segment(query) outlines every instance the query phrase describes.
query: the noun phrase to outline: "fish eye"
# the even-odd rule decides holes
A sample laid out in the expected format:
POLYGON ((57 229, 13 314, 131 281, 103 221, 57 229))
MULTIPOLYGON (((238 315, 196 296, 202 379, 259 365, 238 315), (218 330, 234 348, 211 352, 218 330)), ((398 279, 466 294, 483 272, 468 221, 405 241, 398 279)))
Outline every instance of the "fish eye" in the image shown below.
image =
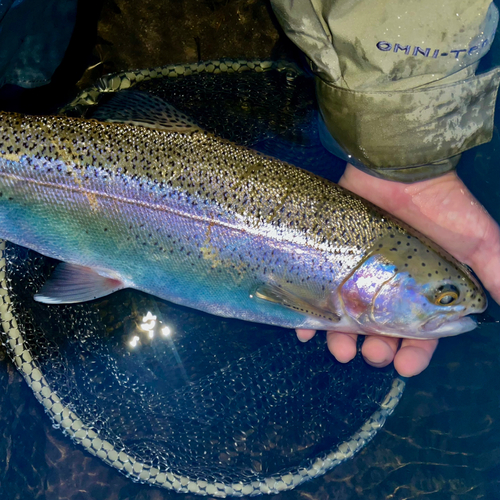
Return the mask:
POLYGON ((447 284, 441 286, 436 290, 434 302, 437 305, 445 306, 452 305, 459 297, 459 289, 455 286, 451 284, 447 284))

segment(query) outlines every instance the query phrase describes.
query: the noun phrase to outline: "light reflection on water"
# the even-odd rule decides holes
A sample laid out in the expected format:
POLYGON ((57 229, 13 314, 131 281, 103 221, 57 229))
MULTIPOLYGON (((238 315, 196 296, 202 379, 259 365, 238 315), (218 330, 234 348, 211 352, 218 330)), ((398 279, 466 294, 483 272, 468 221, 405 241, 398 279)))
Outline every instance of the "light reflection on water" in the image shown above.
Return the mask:
MULTIPOLYGON (((128 336, 128 345, 132 350, 136 351, 144 345, 148 345, 152 342, 166 342, 169 346, 174 356, 178 368, 181 372, 184 380, 189 385, 189 378, 187 374, 186 369, 177 350, 175 342, 175 333, 172 327, 166 324, 161 313, 154 314, 149 310, 144 314, 139 314, 140 322, 137 327, 132 330, 128 336), (159 315, 161 319, 157 319, 159 315)), ((127 337, 124 337, 124 342, 126 342, 127 337)))

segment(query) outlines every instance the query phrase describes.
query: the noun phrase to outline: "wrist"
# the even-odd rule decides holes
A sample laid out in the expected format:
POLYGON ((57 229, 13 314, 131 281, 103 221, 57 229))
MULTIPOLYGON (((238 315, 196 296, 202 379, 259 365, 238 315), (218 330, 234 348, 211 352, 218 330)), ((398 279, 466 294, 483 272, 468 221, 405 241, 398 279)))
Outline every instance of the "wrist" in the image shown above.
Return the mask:
MULTIPOLYGON (((384 179, 373 176, 349 163, 347 163, 344 173, 339 181, 339 185, 359 195, 378 206, 396 215, 400 208, 409 204, 411 199, 407 191, 409 185, 405 183, 384 179)), ((434 182, 434 179, 427 181, 422 181, 414 184, 423 184, 427 182, 434 182)), ((455 176, 454 171, 444 175, 450 175, 455 176)))

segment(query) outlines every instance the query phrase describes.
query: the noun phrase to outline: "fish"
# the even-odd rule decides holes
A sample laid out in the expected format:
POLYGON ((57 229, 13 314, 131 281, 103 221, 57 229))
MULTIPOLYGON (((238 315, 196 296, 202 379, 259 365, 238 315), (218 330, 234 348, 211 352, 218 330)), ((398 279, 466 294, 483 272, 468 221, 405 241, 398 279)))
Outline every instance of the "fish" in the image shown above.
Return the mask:
POLYGON ((0 112, 0 237, 62 262, 35 296, 35 300, 49 304, 76 303, 96 299, 127 287, 139 290, 166 300, 224 317, 286 327, 427 339, 455 335, 472 330, 477 325, 470 315, 484 311, 488 305, 484 289, 468 268, 420 233, 360 197, 321 177, 211 134, 155 96, 142 96, 135 113, 120 113, 121 106, 115 104, 108 121, 62 116, 32 116, 0 112))

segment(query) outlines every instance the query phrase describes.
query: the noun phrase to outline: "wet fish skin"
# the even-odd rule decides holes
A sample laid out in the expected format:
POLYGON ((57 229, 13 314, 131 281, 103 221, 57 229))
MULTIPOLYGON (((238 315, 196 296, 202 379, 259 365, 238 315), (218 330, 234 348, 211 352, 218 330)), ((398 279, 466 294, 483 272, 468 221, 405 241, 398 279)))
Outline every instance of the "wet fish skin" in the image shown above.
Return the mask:
POLYGON ((329 181, 194 128, 178 133, 135 126, 63 117, 37 117, 0 113, 0 237, 63 261, 90 268, 126 287, 136 288, 165 299, 215 314, 288 327, 341 330, 422 338, 458 334, 474 326, 463 316, 486 308, 484 290, 463 266, 415 232, 367 202, 329 181), (450 288, 460 296, 450 305, 436 305, 437 296, 450 288))

